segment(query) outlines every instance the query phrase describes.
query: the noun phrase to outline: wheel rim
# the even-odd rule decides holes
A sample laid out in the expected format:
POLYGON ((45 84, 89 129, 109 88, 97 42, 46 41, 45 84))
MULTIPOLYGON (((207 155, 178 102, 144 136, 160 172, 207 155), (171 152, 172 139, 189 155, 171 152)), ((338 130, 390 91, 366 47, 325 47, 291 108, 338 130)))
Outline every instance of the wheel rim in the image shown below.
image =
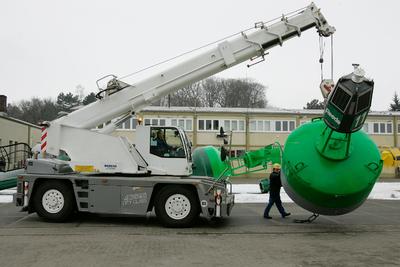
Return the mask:
POLYGON ((180 194, 175 194, 170 196, 167 200, 165 204, 165 210, 168 216, 176 220, 184 219, 190 212, 191 208, 190 200, 184 195, 180 194))
POLYGON ((47 191, 43 194, 42 201, 42 205, 44 209, 48 212, 53 214, 61 211, 64 205, 64 198, 63 194, 59 191, 55 189, 52 189, 47 191))

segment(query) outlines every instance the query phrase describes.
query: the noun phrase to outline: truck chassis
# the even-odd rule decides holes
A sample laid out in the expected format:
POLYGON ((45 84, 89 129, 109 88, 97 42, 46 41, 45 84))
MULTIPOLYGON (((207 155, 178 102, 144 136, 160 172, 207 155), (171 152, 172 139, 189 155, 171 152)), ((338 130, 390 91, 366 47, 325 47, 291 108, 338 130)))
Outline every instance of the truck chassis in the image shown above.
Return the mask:
POLYGON ((50 221, 61 222, 66 220, 75 212, 83 212, 107 214, 122 214, 145 215, 154 209, 158 219, 167 227, 185 227, 192 226, 195 220, 201 213, 208 218, 229 216, 234 203, 231 184, 225 181, 217 182, 208 177, 142 176, 116 176, 104 175, 89 176, 74 173, 70 174, 50 175, 26 174, 19 176, 17 184, 17 192, 14 196, 14 203, 30 213, 35 212, 41 217, 50 221))

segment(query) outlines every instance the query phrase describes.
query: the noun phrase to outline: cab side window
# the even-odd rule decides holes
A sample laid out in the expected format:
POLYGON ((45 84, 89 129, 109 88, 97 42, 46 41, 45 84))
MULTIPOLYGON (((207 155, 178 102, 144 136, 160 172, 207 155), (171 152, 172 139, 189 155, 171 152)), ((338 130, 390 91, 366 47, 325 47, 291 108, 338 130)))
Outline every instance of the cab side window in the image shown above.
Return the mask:
POLYGON ((150 131, 150 153, 157 156, 167 158, 185 158, 185 152, 181 137, 179 133, 180 132, 173 128, 152 127, 150 131))

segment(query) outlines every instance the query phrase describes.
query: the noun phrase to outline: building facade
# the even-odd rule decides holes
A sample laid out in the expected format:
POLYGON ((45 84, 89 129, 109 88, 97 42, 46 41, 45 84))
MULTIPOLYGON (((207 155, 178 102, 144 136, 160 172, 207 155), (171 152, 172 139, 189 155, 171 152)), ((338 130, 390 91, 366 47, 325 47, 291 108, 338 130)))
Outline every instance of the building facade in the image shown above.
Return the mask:
POLYGON ((40 142, 41 134, 41 129, 39 126, 23 121, 16 119, 0 113, 0 146, 12 145, 18 143, 25 143, 32 147, 40 142))
MULTIPOLYGON (((277 142, 284 146, 286 139, 291 132, 302 124, 322 116, 324 110, 301 110, 267 109, 223 108, 211 108, 167 107, 150 107, 141 111, 136 118, 131 118, 125 121, 113 134, 119 136, 126 136, 131 142, 135 143, 135 129, 139 119, 146 125, 169 126, 180 126, 185 130, 192 142, 193 147, 210 145, 219 146, 224 142, 220 136, 220 126, 227 133, 232 132, 231 149, 232 156, 239 156, 246 150, 255 150, 272 143, 277 142)), ((378 146, 386 146, 395 147, 399 146, 400 119, 400 112, 370 112, 365 122, 363 130, 368 133, 378 146)))

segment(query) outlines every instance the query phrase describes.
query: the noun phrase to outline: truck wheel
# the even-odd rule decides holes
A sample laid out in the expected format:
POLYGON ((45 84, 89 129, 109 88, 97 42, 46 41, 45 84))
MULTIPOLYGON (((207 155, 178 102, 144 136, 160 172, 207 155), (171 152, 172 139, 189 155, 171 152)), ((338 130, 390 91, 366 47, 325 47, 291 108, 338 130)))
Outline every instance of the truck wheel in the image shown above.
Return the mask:
POLYGON ((70 186, 63 182, 57 181, 49 181, 42 184, 38 187, 33 199, 36 212, 41 217, 51 221, 60 222, 67 220, 73 212, 75 207, 74 196, 72 189, 70 186))
POLYGON ((159 193, 155 200, 155 211, 157 216, 165 226, 170 227, 188 227, 192 225, 194 221, 198 216, 200 211, 199 206, 197 199, 197 195, 191 190, 187 188, 179 186, 165 186, 159 193))

